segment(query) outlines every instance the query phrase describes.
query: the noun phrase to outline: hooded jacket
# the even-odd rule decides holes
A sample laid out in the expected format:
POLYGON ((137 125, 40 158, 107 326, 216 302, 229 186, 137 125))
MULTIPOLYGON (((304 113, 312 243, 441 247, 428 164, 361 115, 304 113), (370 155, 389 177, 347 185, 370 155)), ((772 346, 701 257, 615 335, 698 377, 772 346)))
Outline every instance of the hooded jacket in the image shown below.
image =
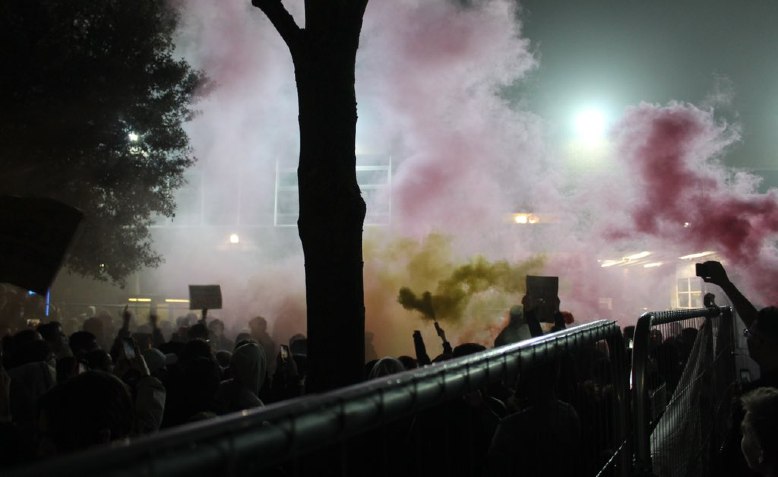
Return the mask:
POLYGON ((230 364, 231 379, 223 381, 219 386, 216 395, 217 413, 222 414, 238 411, 264 405, 258 396, 267 372, 267 364, 265 354, 259 344, 255 342, 246 342, 238 346, 233 353, 230 364))

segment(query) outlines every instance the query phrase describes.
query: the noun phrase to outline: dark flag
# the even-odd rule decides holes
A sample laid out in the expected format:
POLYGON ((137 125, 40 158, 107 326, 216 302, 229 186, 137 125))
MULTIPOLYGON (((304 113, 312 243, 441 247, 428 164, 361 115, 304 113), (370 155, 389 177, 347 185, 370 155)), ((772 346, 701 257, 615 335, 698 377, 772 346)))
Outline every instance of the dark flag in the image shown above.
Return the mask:
POLYGON ((45 294, 54 280, 63 260, 65 254, 83 217, 83 213, 76 209, 53 199, 0 196, 0 283, 9 283, 40 294, 45 294))

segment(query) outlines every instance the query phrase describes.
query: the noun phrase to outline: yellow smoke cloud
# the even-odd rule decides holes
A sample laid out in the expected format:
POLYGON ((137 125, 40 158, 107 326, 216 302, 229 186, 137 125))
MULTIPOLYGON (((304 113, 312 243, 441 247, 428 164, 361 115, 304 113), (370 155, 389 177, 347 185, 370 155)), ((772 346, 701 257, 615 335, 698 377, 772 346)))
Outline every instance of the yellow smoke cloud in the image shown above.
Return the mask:
POLYGON ((412 335, 414 329, 419 329, 425 338, 431 356, 438 353, 439 341, 430 323, 433 314, 443 324, 452 345, 458 345, 463 338, 489 346, 503 323, 505 312, 510 306, 519 303, 524 291, 526 274, 540 274, 546 260, 542 255, 517 264, 511 264, 504 260, 492 261, 480 256, 462 259, 454 256, 450 238, 434 233, 421 240, 405 239, 387 240, 377 235, 367 234, 364 243, 365 275, 366 328, 375 334, 374 344, 379 356, 408 354, 413 356, 412 335))

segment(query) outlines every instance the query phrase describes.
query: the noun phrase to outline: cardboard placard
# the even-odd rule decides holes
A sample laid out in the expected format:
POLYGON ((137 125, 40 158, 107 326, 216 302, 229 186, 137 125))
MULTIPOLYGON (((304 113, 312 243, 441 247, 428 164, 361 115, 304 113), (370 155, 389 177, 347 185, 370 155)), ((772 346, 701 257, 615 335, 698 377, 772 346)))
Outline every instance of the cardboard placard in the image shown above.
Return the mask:
POLYGON ((535 276, 527 275, 526 280, 526 294, 535 298, 548 299, 554 298, 558 296, 558 287, 559 279, 555 276, 535 276))
POLYGON ((64 258, 66 252, 83 218, 83 212, 53 199, 43 198, 0 196, 0 265, 0 282, 9 283, 45 296, 55 278, 64 258))
MULTIPOLYGON (((526 283, 527 289, 527 295, 535 300, 542 301, 549 303, 554 303, 558 295, 558 277, 552 276, 529 276, 528 274, 526 283)), ((542 323, 554 323, 554 316, 551 308, 543 306, 538 308, 536 316, 542 327, 542 323)))
POLYGON ((206 309, 210 310, 215 309, 221 309, 222 305, 222 299, 220 285, 189 285, 190 310, 202 310, 206 309))

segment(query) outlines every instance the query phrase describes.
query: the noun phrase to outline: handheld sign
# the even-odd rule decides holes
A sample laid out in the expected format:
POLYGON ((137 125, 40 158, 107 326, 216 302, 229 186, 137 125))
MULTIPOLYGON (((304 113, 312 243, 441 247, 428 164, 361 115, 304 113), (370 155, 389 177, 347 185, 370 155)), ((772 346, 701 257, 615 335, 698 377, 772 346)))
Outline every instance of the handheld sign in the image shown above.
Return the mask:
POLYGON ((0 196, 0 265, 0 282, 10 283, 39 294, 45 294, 54 280, 68 248, 83 217, 83 213, 76 209, 53 199, 24 197, 0 196))
POLYGON ((189 285, 190 309, 194 310, 197 309, 202 310, 202 320, 206 320, 207 310, 210 309, 221 309, 222 305, 222 299, 220 285, 189 285))
MULTIPOLYGON (((553 303, 557 300, 558 294, 558 277, 554 276, 534 276, 528 275, 526 278, 526 294, 535 300, 542 303, 553 303)), ((553 323, 554 319, 551 309, 544 306, 539 309, 538 320, 541 322, 553 323)))
POLYGON ((534 276, 528 275, 526 278, 526 293, 533 297, 546 300, 548 299, 552 299, 558 296, 558 277, 554 276, 534 276))

